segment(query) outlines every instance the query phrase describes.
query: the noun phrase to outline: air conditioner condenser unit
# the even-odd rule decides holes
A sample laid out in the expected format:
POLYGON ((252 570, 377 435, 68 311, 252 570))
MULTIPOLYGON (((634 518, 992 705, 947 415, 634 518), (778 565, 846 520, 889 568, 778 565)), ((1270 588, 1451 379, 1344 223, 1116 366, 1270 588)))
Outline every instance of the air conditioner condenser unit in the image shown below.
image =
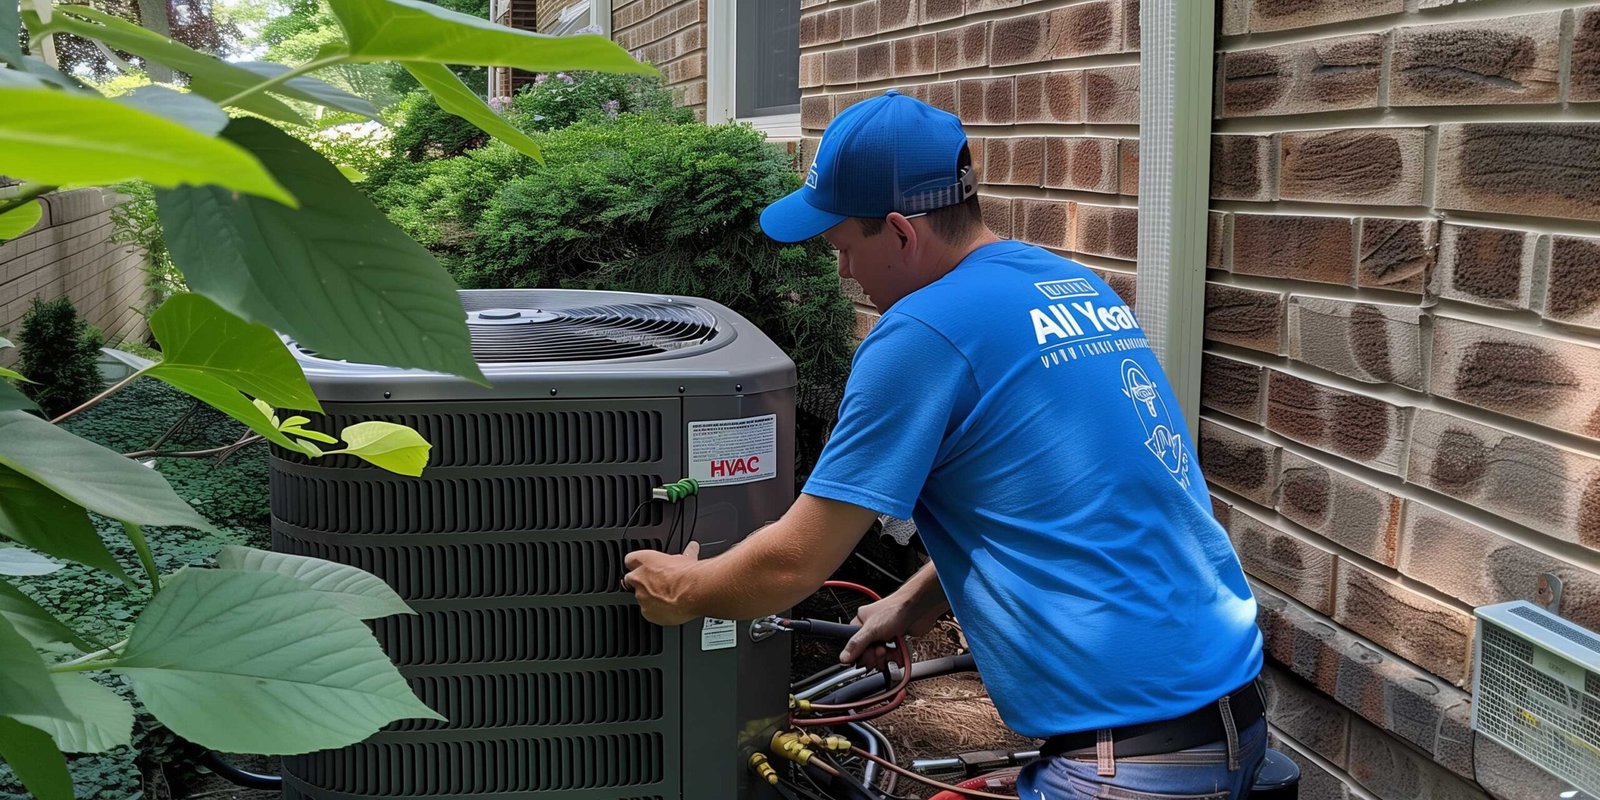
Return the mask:
POLYGON ((341 362, 293 347, 326 413, 311 426, 331 432, 368 419, 413 426, 434 445, 422 478, 396 476, 342 455, 314 461, 277 449, 270 463, 274 549, 360 566, 390 583, 418 614, 374 620, 375 635, 420 697, 450 722, 401 721, 355 746, 283 759, 288 798, 517 797, 587 800, 767 797, 745 763, 786 720, 789 667, 788 638, 752 639, 748 622, 699 620, 668 630, 649 624, 620 584, 626 552, 667 542, 676 509, 649 499, 653 488, 690 476, 702 487, 683 507, 704 556, 715 555, 785 511, 793 498, 795 366, 766 336, 727 307, 698 298, 538 289, 463 291, 474 354, 493 388, 434 373, 341 362))

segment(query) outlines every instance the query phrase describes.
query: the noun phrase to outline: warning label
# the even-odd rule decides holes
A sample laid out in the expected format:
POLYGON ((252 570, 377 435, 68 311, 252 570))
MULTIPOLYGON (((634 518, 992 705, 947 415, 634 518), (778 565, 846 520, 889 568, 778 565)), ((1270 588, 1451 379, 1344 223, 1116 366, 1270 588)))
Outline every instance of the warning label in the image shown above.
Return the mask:
POLYGON ((721 619, 706 617, 704 621, 701 639, 701 646, 703 651, 734 648, 737 641, 736 623, 732 620, 721 619))
POLYGON ((776 435, 777 431, 776 415, 738 419, 691 422, 688 426, 689 476, 704 486, 732 485, 771 479, 777 475, 776 435))

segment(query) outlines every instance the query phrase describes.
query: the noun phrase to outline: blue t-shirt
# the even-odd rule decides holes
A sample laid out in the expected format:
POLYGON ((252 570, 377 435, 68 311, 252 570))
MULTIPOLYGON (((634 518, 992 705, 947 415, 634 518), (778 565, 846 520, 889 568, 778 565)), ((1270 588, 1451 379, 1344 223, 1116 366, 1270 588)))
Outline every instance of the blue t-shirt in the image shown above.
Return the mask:
POLYGON ((997 708, 1009 727, 1032 738, 1179 717, 1250 681, 1263 665, 1256 605, 1230 541, 1212 515, 1206 486, 1176 400, 1129 307, 1086 267, 1030 245, 1007 241, 980 247, 943 278, 907 296, 885 313, 858 349, 836 427, 804 491, 916 522, 997 708))

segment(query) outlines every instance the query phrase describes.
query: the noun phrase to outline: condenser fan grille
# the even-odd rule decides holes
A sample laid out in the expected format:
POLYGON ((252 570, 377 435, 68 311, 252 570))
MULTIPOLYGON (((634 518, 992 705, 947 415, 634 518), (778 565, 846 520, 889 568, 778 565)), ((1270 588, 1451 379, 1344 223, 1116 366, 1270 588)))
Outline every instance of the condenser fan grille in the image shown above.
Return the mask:
POLYGON ((716 335, 718 329, 716 317, 704 309, 685 304, 653 303, 629 303, 558 309, 490 309, 469 312, 473 356, 481 363, 576 361, 608 360, 654 355, 703 344, 716 335))

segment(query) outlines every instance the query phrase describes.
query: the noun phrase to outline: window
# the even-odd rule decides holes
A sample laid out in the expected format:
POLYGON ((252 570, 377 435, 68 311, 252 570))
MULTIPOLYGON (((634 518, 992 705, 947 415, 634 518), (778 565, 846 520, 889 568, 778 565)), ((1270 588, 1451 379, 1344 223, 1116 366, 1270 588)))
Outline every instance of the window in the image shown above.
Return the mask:
POLYGON ((714 122, 735 119, 748 122, 776 138, 799 138, 799 33, 800 0, 710 0, 708 11, 708 120, 714 122))
POLYGON ((609 37, 611 29, 611 0, 580 0, 562 9, 548 33, 555 36, 569 35, 579 31, 594 32, 609 37))

